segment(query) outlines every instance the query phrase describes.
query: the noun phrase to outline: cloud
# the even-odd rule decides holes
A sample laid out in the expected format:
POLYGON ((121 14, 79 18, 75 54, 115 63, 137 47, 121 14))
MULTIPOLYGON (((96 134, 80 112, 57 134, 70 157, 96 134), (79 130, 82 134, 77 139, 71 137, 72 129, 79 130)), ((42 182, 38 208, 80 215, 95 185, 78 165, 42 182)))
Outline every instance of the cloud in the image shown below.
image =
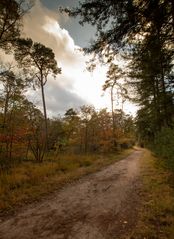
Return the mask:
MULTIPOLYGON (((81 93, 76 91, 78 90, 75 87, 75 83, 80 77, 82 81, 83 80, 85 61, 86 60, 82 52, 79 51, 79 47, 75 45, 74 41, 69 34, 67 30, 61 28, 59 24, 60 18, 57 12, 52 11, 46 8, 38 0, 35 6, 31 10, 24 18, 23 22, 24 26, 23 31, 23 36, 31 38, 35 41, 43 44, 48 47, 52 48, 55 54, 55 57, 59 65, 62 69, 62 74, 57 76, 55 81, 50 78, 45 86, 46 104, 49 115, 63 114, 66 110, 72 107, 76 108, 81 105, 89 103, 81 93)), ((36 102, 41 108, 42 104, 39 90, 36 92, 30 92, 30 96, 29 98, 36 102)))
MULTIPOLYGON (((62 115, 66 112, 67 109, 72 108, 77 108, 88 103, 86 101, 80 97, 74 92, 67 90, 58 84, 57 84, 55 80, 51 79, 49 80, 51 81, 45 89, 46 103, 48 115, 51 117, 53 116, 62 115)), ((41 90, 39 89, 35 90, 37 91, 29 92, 27 94, 28 98, 34 102, 41 110, 43 106, 41 98, 41 90)))
MULTIPOLYGON (((102 86, 106 79, 106 67, 98 65, 96 69, 92 74, 85 70, 87 61, 89 60, 89 56, 84 56, 82 49, 78 46, 75 43, 69 32, 61 27, 61 24, 64 20, 69 21, 67 16, 58 15, 58 11, 50 10, 43 6, 39 0, 36 0, 36 3, 29 13, 24 16, 23 23, 23 36, 31 38, 36 42, 40 42, 46 46, 52 48, 55 54, 55 57, 58 63, 58 66, 62 68, 62 74, 57 76, 55 80, 50 77, 45 87, 45 91, 47 110, 49 116, 55 116, 59 114, 63 115, 68 108, 77 108, 82 105, 87 104, 93 104, 97 109, 106 107, 110 109, 110 95, 106 93, 102 98, 102 86)), ((41 90, 37 88, 37 91, 31 91, 27 92, 27 97, 42 109, 42 103, 41 90)), ((7 61, 12 61, 14 57, 2 55, 3 61, 6 57, 7 61)), ((127 108, 127 112, 131 112, 133 107, 128 104, 124 106, 127 108)), ((79 30, 75 29, 73 30, 77 32, 79 30)), ((81 36, 79 31, 79 40, 81 36)), ((73 29, 75 27, 72 23, 73 29)))
POLYGON ((54 115, 59 114, 64 114, 67 109, 72 108, 77 108, 85 104, 87 104, 87 102, 77 95, 75 92, 71 92, 61 87, 56 84, 50 84, 50 85, 46 90, 47 102, 47 106, 50 112, 50 114, 54 115))
POLYGON ((72 64, 77 61, 76 60, 76 54, 74 50, 76 47, 74 41, 69 34, 67 30, 61 28, 59 24, 60 18, 58 14, 58 12, 52 11, 48 9, 41 4, 39 0, 38 0, 34 6, 30 11, 29 13, 24 16, 23 22, 24 26, 23 31, 23 36, 32 38, 34 41, 39 42, 43 44, 48 47, 52 48, 56 56, 56 59, 63 64, 72 64))

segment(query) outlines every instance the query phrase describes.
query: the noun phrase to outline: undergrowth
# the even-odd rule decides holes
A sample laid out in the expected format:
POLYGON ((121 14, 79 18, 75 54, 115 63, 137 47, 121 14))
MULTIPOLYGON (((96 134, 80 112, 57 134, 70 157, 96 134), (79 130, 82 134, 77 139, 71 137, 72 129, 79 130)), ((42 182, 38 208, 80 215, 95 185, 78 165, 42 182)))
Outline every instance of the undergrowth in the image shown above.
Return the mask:
POLYGON ((163 166, 162 161, 158 158, 153 156, 148 150, 144 150, 144 154, 142 160, 142 178, 143 188, 141 196, 142 198, 142 206, 139 214, 140 216, 137 226, 131 238, 132 239, 174 239, 174 180, 172 183, 171 178, 173 178, 173 173, 165 168, 163 166))
POLYGON ((116 154, 108 155, 60 155, 56 157, 48 157, 45 161, 41 163, 37 163, 33 161, 26 161, 14 166, 8 170, 0 172, 0 213, 3 215, 5 211, 9 212, 14 210, 14 206, 19 206, 32 201, 37 200, 41 197, 60 188, 67 183, 79 178, 85 175, 96 171, 107 165, 108 165, 123 158, 132 152, 132 148, 116 154))
POLYGON ((162 131, 158 133, 155 138, 154 144, 152 147, 152 151, 154 151, 157 156, 160 157, 160 161, 163 163, 163 167, 164 166, 170 170, 172 170, 174 173, 174 130, 173 128, 169 128, 165 127, 161 130, 162 131))

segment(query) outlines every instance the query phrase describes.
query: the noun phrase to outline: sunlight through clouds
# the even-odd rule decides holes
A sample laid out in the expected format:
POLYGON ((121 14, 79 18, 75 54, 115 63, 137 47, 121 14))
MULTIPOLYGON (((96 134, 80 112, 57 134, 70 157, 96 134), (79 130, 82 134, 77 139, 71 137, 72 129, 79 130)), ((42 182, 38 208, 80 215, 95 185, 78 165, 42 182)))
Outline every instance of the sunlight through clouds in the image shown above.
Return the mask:
MULTIPOLYGON (((48 111, 51 115, 63 114, 70 107, 76 108, 84 104, 93 104, 97 109, 105 107, 110 108, 110 96, 106 93, 102 98, 102 85, 104 84, 106 77, 106 67, 102 66, 99 63, 93 73, 91 73, 86 70, 86 62, 89 61, 89 56, 85 56, 81 48, 75 44, 73 39, 68 31, 60 26, 61 18, 58 14, 58 12, 52 11, 43 6, 40 1, 37 1, 35 5, 31 10, 30 13, 25 16, 23 34, 26 37, 31 37, 35 42, 40 42, 46 46, 52 48, 55 54, 56 59, 58 63, 58 66, 62 68, 62 74, 57 76, 55 80, 50 78, 45 86, 46 100, 48 111)), ((31 96, 36 99, 40 93, 39 89, 34 94, 32 91, 31 96)), ((131 105, 129 110, 131 113, 131 105)))

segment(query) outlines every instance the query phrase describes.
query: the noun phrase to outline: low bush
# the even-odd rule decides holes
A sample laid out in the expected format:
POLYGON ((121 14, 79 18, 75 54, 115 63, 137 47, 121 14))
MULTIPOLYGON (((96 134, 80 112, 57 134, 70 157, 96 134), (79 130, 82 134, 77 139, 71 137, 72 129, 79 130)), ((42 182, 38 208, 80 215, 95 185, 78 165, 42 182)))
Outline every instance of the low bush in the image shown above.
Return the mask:
POLYGON ((159 132, 155 138, 153 149, 153 151, 158 155, 156 156, 160 156, 160 158, 164 158, 162 160, 165 166, 166 166, 172 170, 174 171, 174 129, 168 128, 163 128, 160 133, 159 132))

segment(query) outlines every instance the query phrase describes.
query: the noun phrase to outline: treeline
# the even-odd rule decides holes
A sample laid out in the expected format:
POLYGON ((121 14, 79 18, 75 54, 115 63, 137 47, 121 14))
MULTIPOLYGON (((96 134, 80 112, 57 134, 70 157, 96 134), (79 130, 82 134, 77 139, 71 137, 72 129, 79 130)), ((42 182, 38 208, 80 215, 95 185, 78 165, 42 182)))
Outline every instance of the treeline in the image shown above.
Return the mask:
POLYGON ((93 52, 103 61, 112 64, 116 58, 121 56, 128 64, 124 71, 124 75, 127 79, 129 87, 129 97, 140 106, 137 114, 136 121, 137 137, 141 145, 145 145, 150 147, 162 156, 166 158, 166 162, 170 162, 170 167, 174 167, 174 100, 174 69, 173 65, 174 61, 174 4, 173 0, 127 0, 123 1, 117 0, 87 0, 79 4, 78 8, 70 9, 59 9, 66 12, 73 17, 80 16, 80 24, 89 23, 97 27, 96 38, 86 50, 87 54, 93 52))
MULTIPOLYGON (((42 162, 45 154, 45 152, 50 153, 52 157, 57 156, 62 153, 101 153, 111 152, 116 149, 127 148, 131 147, 134 143, 134 123, 132 117, 123 113, 122 111, 115 111, 116 129, 116 137, 117 147, 113 149, 112 126, 112 114, 105 109, 97 111, 91 106, 82 106, 79 110, 69 109, 63 117, 48 120, 48 139, 47 152, 45 150, 44 143, 45 139, 44 116, 40 110, 30 102, 23 98, 18 98, 18 102, 12 98, 11 101, 13 108, 8 109, 6 116, 6 124, 1 133, 1 163, 6 165, 12 161, 10 160, 19 160, 34 159, 39 162, 42 162)), ((4 114, 1 112, 0 117, 2 123, 4 119, 4 114)))
POLYGON ((136 42, 132 54, 133 59, 130 68, 131 84, 136 92, 136 100, 140 107, 137 113, 137 130, 140 142, 149 147, 159 155, 167 159, 165 161, 170 167, 174 169, 174 128, 174 69, 173 65, 174 61, 174 3, 171 1, 149 1, 147 5, 141 5, 142 16, 146 17, 143 30, 139 33, 142 38, 140 41, 136 42))

